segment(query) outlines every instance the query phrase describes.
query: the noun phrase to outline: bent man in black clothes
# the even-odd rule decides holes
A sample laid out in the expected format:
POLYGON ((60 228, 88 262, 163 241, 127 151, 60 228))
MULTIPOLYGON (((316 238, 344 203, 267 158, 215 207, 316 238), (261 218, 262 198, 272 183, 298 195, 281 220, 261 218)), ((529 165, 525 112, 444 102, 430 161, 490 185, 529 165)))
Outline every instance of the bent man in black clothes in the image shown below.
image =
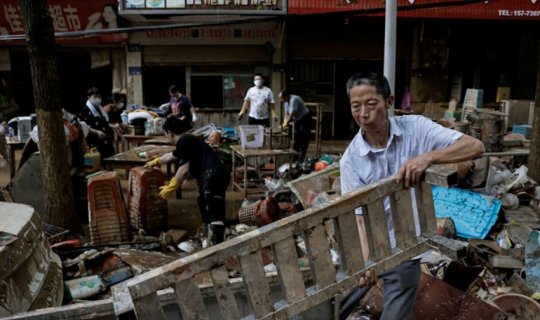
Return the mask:
POLYGON ((163 128, 167 137, 171 142, 176 144, 176 150, 145 163, 145 167, 152 167, 178 160, 179 168, 174 177, 170 180, 169 184, 161 187, 160 196, 166 198, 177 189, 178 189, 189 175, 196 179, 199 190, 198 205, 204 222, 208 227, 212 244, 222 243, 224 239, 225 193, 230 181, 230 174, 214 150, 202 140, 186 132, 190 129, 190 123, 171 116, 166 121, 163 128))

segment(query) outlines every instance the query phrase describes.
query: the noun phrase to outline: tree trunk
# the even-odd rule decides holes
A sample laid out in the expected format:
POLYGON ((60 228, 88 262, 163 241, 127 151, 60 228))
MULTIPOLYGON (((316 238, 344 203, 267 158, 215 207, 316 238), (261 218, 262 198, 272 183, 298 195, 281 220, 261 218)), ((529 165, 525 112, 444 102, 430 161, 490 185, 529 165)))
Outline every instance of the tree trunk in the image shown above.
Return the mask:
POLYGON ((530 153, 528 159, 528 176, 537 182, 540 182, 540 45, 539 45, 537 69, 536 87, 535 96, 534 121, 533 121, 532 134, 530 144, 530 153))
POLYGON ((44 188, 45 212, 42 213, 46 222, 60 227, 69 228, 75 209, 72 184, 69 171, 66 141, 63 125, 62 110, 60 94, 60 86, 55 47, 53 23, 47 9, 45 0, 20 0, 21 10, 25 25, 26 39, 31 71, 33 89, 39 132, 43 184, 44 188))

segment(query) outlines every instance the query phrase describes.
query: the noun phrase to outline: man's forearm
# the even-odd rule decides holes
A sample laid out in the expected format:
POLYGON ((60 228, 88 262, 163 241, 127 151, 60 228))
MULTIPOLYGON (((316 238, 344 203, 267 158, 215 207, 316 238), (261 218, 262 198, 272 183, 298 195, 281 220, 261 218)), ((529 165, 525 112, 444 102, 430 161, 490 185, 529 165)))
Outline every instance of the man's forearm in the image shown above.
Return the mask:
POLYGON ((166 164, 171 162, 177 159, 171 152, 165 154, 160 157, 160 163, 162 164, 166 164))
POLYGON ((445 148, 433 151, 427 154, 432 158, 431 164, 439 164, 460 162, 473 159, 481 155, 485 152, 485 147, 483 143, 479 140, 467 135, 463 135, 462 137, 453 144, 445 148))

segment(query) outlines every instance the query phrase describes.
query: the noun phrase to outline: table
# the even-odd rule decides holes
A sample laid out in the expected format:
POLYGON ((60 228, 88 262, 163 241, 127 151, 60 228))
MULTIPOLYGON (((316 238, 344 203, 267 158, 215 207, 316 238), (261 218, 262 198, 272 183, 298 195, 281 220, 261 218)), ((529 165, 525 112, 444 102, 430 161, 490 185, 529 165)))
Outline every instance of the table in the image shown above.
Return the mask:
MULTIPOLYGON (((150 160, 157 157, 172 151, 176 148, 174 146, 152 145, 144 145, 122 152, 118 153, 110 157, 104 159, 104 164, 106 168, 111 170, 116 169, 124 169, 128 170, 136 166, 141 166, 150 160)), ((168 173, 170 169, 168 165, 168 173)))
POLYGON ((9 164, 10 176, 11 179, 15 174, 16 170, 15 153, 16 150, 20 150, 24 148, 25 144, 24 142, 20 142, 17 136, 10 139, 6 137, 6 141, 8 152, 9 159, 8 160, 9 164))
POLYGON ((128 134, 124 134, 123 136, 122 134, 123 142, 123 150, 126 151, 130 149, 132 143, 134 143, 138 146, 145 142, 147 140, 153 139, 157 137, 157 136, 136 135, 128 134))
MULTIPOLYGON (((273 159, 274 163, 274 169, 273 174, 275 178, 278 165, 276 161, 276 156, 293 156, 298 154, 297 152, 291 149, 279 149, 261 148, 253 149, 247 148, 243 148, 239 145, 232 145, 230 146, 232 153, 232 168, 233 186, 233 190, 237 189, 243 192, 244 197, 247 197, 248 191, 247 182, 248 182, 247 165, 249 158, 254 158, 269 157, 273 159), (242 186, 234 181, 235 165, 235 161, 236 155, 244 160, 244 180, 242 186)), ((250 193, 260 193, 260 190, 251 190, 255 192, 248 192, 250 193)))
POLYGON ((155 145, 171 145, 171 143, 169 139, 164 136, 155 136, 150 139, 143 142, 143 145, 148 145, 146 144, 155 145))

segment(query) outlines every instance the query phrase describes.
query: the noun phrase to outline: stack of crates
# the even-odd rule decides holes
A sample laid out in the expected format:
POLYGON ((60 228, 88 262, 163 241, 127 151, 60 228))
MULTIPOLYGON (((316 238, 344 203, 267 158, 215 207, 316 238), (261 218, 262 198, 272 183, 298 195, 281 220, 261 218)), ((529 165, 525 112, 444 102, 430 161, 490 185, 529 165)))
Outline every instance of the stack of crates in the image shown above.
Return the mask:
POLYGON ((129 228, 124 201, 121 190, 120 182, 116 172, 106 172, 89 178, 87 195, 89 208, 89 228, 92 244, 125 242, 129 240, 129 228))
POLYGON ((135 167, 130 170, 129 175, 128 200, 130 216, 130 226, 136 230, 142 229, 146 231, 161 230, 168 228, 168 208, 167 201, 159 196, 159 187, 164 185, 164 176, 161 170, 157 169, 149 169, 142 167, 135 167))

